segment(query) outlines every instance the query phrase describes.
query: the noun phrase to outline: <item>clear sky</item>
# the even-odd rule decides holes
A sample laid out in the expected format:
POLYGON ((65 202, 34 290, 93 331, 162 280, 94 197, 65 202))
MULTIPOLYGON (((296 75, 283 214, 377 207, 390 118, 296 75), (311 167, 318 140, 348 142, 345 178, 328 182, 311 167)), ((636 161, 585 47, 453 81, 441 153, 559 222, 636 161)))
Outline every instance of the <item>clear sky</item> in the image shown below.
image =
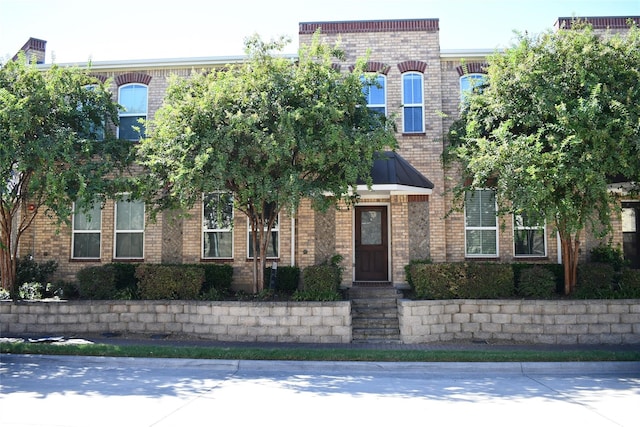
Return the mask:
POLYGON ((48 41, 46 63, 59 63, 137 59, 230 56, 242 55, 244 38, 257 32, 264 40, 284 35, 292 40, 285 53, 296 53, 298 23, 313 21, 404 19, 421 18, 440 18, 440 40, 442 49, 492 49, 510 46, 514 30, 536 34, 552 27, 559 16, 640 16, 640 0, 312 0, 177 0, 0 0, 0 63, 12 57, 31 36, 48 41))

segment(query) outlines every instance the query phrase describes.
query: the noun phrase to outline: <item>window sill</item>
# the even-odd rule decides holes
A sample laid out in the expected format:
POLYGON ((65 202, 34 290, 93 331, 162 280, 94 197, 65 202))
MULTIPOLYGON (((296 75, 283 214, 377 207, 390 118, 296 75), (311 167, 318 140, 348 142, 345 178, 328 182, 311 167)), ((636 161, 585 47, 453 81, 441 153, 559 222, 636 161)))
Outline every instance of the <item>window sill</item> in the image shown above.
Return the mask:
POLYGON ((426 132, 413 132, 407 133, 403 132, 401 135, 404 137, 422 137, 426 136, 426 132))
POLYGON ((232 262, 235 260, 232 258, 201 258, 200 261, 202 263, 225 263, 232 262))
POLYGON ((113 258, 111 262, 116 263, 142 263, 144 262, 144 258, 134 258, 136 259, 128 258, 113 258))
POLYGON ((514 256, 513 259, 515 261, 549 261, 549 257, 545 255, 546 256, 514 256))
POLYGON ((493 256, 488 255, 486 256, 465 256, 465 261, 474 262, 492 261, 496 261, 500 259, 501 258, 497 255, 493 256))

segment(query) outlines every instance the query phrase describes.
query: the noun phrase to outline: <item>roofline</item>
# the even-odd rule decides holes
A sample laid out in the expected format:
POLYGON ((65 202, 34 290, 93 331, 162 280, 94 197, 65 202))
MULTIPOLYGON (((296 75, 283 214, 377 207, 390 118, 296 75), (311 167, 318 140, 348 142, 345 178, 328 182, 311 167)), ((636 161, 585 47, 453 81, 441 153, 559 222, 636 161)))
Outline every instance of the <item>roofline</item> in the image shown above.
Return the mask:
MULTIPOLYGON (((171 68, 224 66, 230 64, 242 63, 247 61, 248 57, 244 55, 240 56, 230 56, 208 57, 142 59, 126 60, 73 62, 54 64, 63 67, 69 67, 90 68, 94 71, 121 70, 134 69, 150 69, 171 68)), ((38 67, 42 69, 49 69, 53 64, 40 64, 38 67)), ((298 59, 297 55, 287 54, 281 56, 285 58, 298 59)))
POLYGON ((440 57, 446 59, 474 58, 484 58, 492 55, 498 53, 503 53, 505 49, 444 49, 440 51, 440 57))
MULTIPOLYGON (((194 57, 121 60, 105 61, 95 61, 38 64, 38 68, 43 69, 48 69, 53 65, 57 65, 63 67, 69 67, 90 68, 93 70, 104 70, 150 69, 167 68, 220 66, 244 62, 249 58, 245 55, 240 55, 236 56, 194 57)), ((480 58, 487 57, 496 53, 502 53, 503 49, 445 49, 440 51, 440 57, 446 59, 469 58, 480 58)), ((295 60, 299 58, 297 54, 284 54, 283 57, 295 60)))

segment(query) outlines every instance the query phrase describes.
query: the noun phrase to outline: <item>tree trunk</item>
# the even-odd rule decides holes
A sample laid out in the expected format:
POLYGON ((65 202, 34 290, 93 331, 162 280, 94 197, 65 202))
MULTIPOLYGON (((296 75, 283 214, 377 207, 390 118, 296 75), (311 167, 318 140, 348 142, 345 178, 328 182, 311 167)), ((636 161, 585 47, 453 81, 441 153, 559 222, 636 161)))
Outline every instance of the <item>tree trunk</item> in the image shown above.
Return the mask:
POLYGON ((564 269, 564 294, 568 295, 575 290, 577 283, 578 252, 580 243, 579 238, 579 232, 573 236, 569 233, 560 232, 563 265, 564 269))
POLYGON ((259 285, 258 264, 259 259, 258 258, 257 248, 258 234, 258 226, 256 218, 251 218, 252 236, 251 242, 253 249, 253 258, 252 262, 253 278, 252 291, 254 294, 258 292, 259 285))
POLYGON ((264 288, 264 272, 266 265, 267 251, 269 242, 269 238, 271 230, 271 221, 268 222, 269 227, 265 227, 264 219, 260 218, 251 218, 252 232, 253 260, 253 293, 260 293, 264 288))
POLYGON ((15 299, 17 290, 15 286, 16 276, 16 270, 17 264, 15 256, 18 253, 14 250, 17 248, 17 243, 12 247, 11 241, 12 227, 12 223, 11 219, 7 224, 6 216, 1 219, 0 242, 0 280, 2 289, 8 290, 11 294, 11 297, 15 299))

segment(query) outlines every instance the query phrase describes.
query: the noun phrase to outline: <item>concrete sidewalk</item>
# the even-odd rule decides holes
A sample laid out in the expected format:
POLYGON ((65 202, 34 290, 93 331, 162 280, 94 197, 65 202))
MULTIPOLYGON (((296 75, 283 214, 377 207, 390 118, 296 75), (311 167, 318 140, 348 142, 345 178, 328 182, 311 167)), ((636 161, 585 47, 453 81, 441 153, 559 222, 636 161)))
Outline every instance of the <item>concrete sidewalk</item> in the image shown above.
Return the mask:
POLYGON ((466 425, 499 427, 504 426, 579 425, 583 427, 637 426, 637 408, 640 403, 640 362, 519 363, 460 363, 322 362, 177 359, 17 355, 0 356, 0 408, 0 424, 7 427, 40 426, 95 427, 106 426, 207 426, 223 424, 284 427, 291 426, 364 425, 372 427, 395 425, 466 425))

